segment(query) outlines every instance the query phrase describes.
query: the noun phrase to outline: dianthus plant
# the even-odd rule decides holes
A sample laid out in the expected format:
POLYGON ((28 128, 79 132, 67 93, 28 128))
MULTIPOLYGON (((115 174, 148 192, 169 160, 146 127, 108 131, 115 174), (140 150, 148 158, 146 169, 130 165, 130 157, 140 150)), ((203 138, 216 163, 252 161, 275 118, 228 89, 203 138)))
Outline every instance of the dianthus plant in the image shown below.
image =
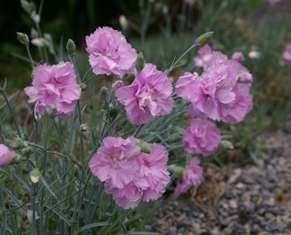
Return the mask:
MULTIPOLYGON (((66 46, 68 57, 61 57, 56 53, 50 34, 43 35, 39 30, 34 38, 29 39, 27 35, 22 33, 16 34, 19 40, 27 49, 32 69, 31 74, 31 84, 24 89, 21 102, 15 103, 15 96, 8 93, 6 81, 1 88, 5 103, 1 105, 0 184, 0 205, 1 211, 0 230, 5 234, 19 234, 24 231, 33 234, 110 234, 145 229, 146 218, 150 218, 155 208, 156 202, 167 191, 178 196, 203 182, 203 167, 200 165, 220 150, 223 137, 220 132, 218 123, 236 124, 241 121, 252 108, 252 100, 250 90, 253 79, 251 73, 236 60, 229 59, 221 52, 212 50, 209 44, 199 49, 200 57, 195 59, 195 64, 203 67, 203 72, 199 74, 194 71, 184 71, 172 81, 168 75, 186 53, 185 53, 168 68, 167 73, 151 63, 146 63, 141 52, 137 52, 120 32, 110 27, 98 27, 93 33, 85 37, 86 45, 84 49, 88 55, 88 71, 78 72, 84 69, 75 60, 76 46, 70 38, 66 46), (30 51, 30 43, 38 47, 41 56, 37 61, 32 58, 30 51)), ((23 6, 39 29, 39 17, 35 11, 35 7, 25 1, 21 1, 23 6)), ((197 39, 190 49, 205 44, 211 34, 207 33, 197 39)))

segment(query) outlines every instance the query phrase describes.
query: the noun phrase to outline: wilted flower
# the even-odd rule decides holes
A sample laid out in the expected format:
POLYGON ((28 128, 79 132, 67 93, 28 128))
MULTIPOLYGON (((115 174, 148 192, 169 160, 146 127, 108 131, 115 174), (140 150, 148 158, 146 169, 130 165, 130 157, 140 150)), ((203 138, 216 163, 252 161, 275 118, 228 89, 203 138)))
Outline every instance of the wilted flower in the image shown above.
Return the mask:
POLYGON ((184 146, 185 151, 195 154, 201 154, 204 156, 208 156, 214 153, 217 149, 219 145, 221 140, 221 136, 219 130, 215 124, 207 120, 203 119, 193 119, 190 125, 185 131, 185 132, 183 136, 184 146))
POLYGON ((77 83, 76 79, 76 75, 72 64, 68 62, 62 62, 58 64, 51 66, 45 65, 47 64, 37 66, 33 71, 33 79, 32 86, 24 88, 25 93, 29 96, 29 103, 35 103, 35 112, 41 115, 53 109, 56 109, 56 112, 59 117, 65 117, 72 113, 74 109, 76 101, 80 98, 81 94, 81 89, 77 83))
POLYGON ((243 61, 244 60, 244 56, 242 52, 234 52, 232 56, 232 59, 238 61, 243 61))
POLYGON ((200 160, 198 157, 193 157, 190 161, 189 165, 187 167, 186 165, 186 170, 183 176, 183 182, 178 185, 177 186, 175 190, 175 195, 178 196, 183 193, 187 192, 191 187, 200 185, 203 171, 203 169, 199 166, 200 160))
POLYGON ((160 197, 165 191, 166 186, 169 182, 170 178, 166 166, 168 158, 168 153, 164 146, 156 144, 151 144, 149 145, 152 151, 151 154, 141 152, 141 148, 136 144, 136 140, 131 136, 126 139, 110 137, 106 137, 103 141, 104 145, 98 149, 96 153, 90 161, 89 166, 93 174, 99 178, 103 182, 105 182, 105 189, 106 193, 111 194, 118 205, 126 209, 136 207, 140 201, 147 201, 154 200, 160 197))
POLYGON ((145 67, 138 73, 136 73, 136 77, 131 85, 122 87, 116 90, 115 94, 119 102, 124 105, 129 119, 133 124, 143 124, 149 122, 153 117, 168 114, 171 110, 173 106, 173 99, 171 98, 172 88, 172 84, 168 79, 166 74, 156 69, 156 66, 152 64, 145 64, 145 67))
POLYGON ((287 44, 289 45, 286 45, 285 51, 283 52, 282 56, 285 60, 290 61, 291 61, 291 44, 287 44))
POLYGON ((127 42, 124 36, 120 32, 109 27, 98 27, 94 33, 89 36, 86 36, 87 52, 90 53, 89 58, 89 62, 92 68, 94 73, 98 75, 103 74, 109 75, 114 74, 120 77, 131 72, 134 68, 135 62, 137 55, 136 51, 127 42))
POLYGON ((14 151, 10 151, 7 146, 6 146, 2 144, 0 144, 0 167, 4 167, 8 165, 16 155, 16 153, 14 151))

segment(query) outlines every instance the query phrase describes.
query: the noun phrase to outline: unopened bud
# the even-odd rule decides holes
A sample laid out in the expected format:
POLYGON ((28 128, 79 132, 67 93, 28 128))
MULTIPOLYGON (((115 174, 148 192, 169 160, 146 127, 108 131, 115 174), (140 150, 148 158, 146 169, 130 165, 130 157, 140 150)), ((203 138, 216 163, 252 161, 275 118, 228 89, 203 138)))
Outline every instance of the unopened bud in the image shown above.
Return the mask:
POLYGON ((135 141, 136 145, 140 147, 141 148, 141 152, 143 152, 148 154, 152 154, 152 150, 149 144, 144 141, 140 139, 135 139, 135 141))
POLYGON ((145 62, 142 52, 140 52, 136 60, 136 69, 139 71, 141 71, 144 67, 145 66, 145 62))
POLYGON ((185 172, 185 168, 181 167, 182 166, 177 166, 173 164, 172 165, 168 165, 167 167, 170 172, 175 174, 179 177, 182 178, 185 172))
POLYGON ((23 139, 19 137, 15 137, 9 144, 10 147, 14 149, 18 149, 23 147, 27 147, 27 142, 23 140, 23 139))
POLYGON ((87 86, 85 83, 80 83, 79 85, 82 91, 86 90, 87 86))
POLYGON ((16 154, 11 160, 9 164, 10 165, 14 164, 18 164, 21 160, 21 156, 18 154, 16 154))
POLYGON ((124 15, 120 15, 119 20, 119 22, 121 26, 122 30, 126 30, 128 27, 128 23, 127 19, 124 15))
POLYGON ((17 32, 17 38, 21 43, 25 45, 29 45, 29 39, 27 35, 20 32, 17 32))
POLYGON ((177 134, 171 134, 169 138, 168 137, 168 142, 173 143, 175 143, 181 140, 182 138, 182 136, 177 134))
POLYGON ((33 211, 31 210, 27 210, 27 215, 26 215, 28 220, 30 224, 33 224, 33 220, 35 220, 39 219, 40 217, 36 211, 35 212, 35 216, 34 217, 36 218, 33 219, 33 211))
POLYGON ((31 182, 35 184, 39 182, 40 181, 41 175, 40 171, 37 169, 32 170, 29 174, 29 178, 31 182))
POLYGON ((38 36, 38 31, 37 33, 36 29, 32 28, 30 33, 30 37, 33 38, 37 38, 38 36))
POLYGON ((229 141, 225 140, 222 140, 221 143, 224 148, 229 149, 234 149, 234 148, 233 144, 229 141))
POLYGON ((80 131, 83 132, 87 132, 89 129, 89 127, 87 123, 83 123, 85 124, 81 124, 80 127, 80 131))
POLYGON ((203 34, 196 39, 195 43, 196 45, 200 45, 202 46, 208 43, 209 39, 210 39, 214 32, 208 32, 204 34, 203 34))
POLYGON ((126 80, 126 81, 129 85, 132 84, 132 83, 135 79, 135 74, 133 73, 131 73, 127 75, 126 80))
POLYGON ((46 42, 45 43, 45 39, 41 38, 35 38, 31 40, 31 43, 36 46, 38 47, 42 47, 45 46, 46 42))
POLYGON ((122 80, 119 80, 115 81, 112 85, 112 89, 115 91, 120 88, 124 86, 124 84, 122 80))
POLYGON ((105 97, 108 93, 108 88, 104 86, 100 89, 102 90, 100 91, 102 96, 105 97))
POLYGON ((33 152, 33 148, 29 146, 24 148, 21 150, 23 156, 24 156, 28 158, 33 152))
POLYGON ((69 55, 74 55, 76 50, 76 46, 73 40, 69 39, 66 45, 66 48, 69 55))

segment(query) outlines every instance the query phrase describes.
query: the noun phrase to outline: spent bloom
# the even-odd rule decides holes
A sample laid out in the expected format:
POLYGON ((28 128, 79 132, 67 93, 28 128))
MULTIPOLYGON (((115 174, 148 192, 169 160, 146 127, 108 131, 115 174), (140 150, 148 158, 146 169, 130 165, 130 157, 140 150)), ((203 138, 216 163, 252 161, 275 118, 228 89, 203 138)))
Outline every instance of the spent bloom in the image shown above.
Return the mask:
POLYGON ((194 58, 194 62, 197 67, 203 67, 204 70, 206 68, 208 63, 211 59, 212 55, 212 48, 207 44, 203 46, 198 50, 198 52, 199 56, 195 57, 194 58))
POLYGON ((136 72, 134 80, 131 85, 122 87, 116 90, 115 94, 119 102, 124 105, 129 119, 133 124, 143 124, 149 122, 153 117, 168 114, 172 109, 174 101, 171 97, 172 89, 172 84, 168 79, 166 74, 156 69, 156 66, 152 64, 145 64, 144 68, 140 72, 136 72))
POLYGON ((103 182, 105 182, 105 189, 106 193, 111 194, 118 205, 126 209, 136 207, 140 201, 147 201, 154 200, 160 197, 165 191, 166 186, 169 182, 170 178, 166 166, 168 158, 168 153, 164 146, 157 144, 149 144, 152 151, 148 153, 141 152, 141 149, 133 137, 128 137, 127 139, 123 139, 120 137, 106 137, 103 141, 104 145, 98 149, 96 153, 90 161, 89 166, 93 174, 99 178, 103 182))
POLYGON ((221 141, 221 136, 218 127, 213 123, 205 119, 193 119, 191 122, 190 126, 186 129, 183 136, 184 146, 184 150, 187 152, 195 154, 201 154, 204 156, 208 156, 214 153, 217 149, 221 141))
POLYGON ((37 66, 33 71, 33 79, 32 86, 27 87, 24 89, 25 93, 29 96, 29 103, 35 103, 35 112, 41 115, 43 115, 46 111, 55 110, 58 116, 62 118, 67 116, 73 112, 75 105, 76 101, 80 98, 81 94, 81 90, 76 80, 76 75, 74 70, 74 66, 68 62, 62 62, 58 64, 51 66, 45 65, 47 64, 37 66))
POLYGON ((137 57, 137 53, 126 40, 122 33, 109 27, 100 27, 95 30, 95 32, 89 36, 86 36, 86 41, 87 47, 86 49, 89 54, 89 62, 92 68, 94 73, 98 75, 103 74, 109 75, 114 74, 120 77, 131 72, 134 69, 135 61, 137 57))
POLYGON ((290 61, 291 61, 291 44, 287 44, 289 45, 286 45, 285 51, 283 52, 282 56, 285 60, 290 61))
POLYGON ((8 165, 16 155, 16 153, 14 151, 10 151, 7 146, 6 146, 2 144, 0 144, 0 167, 4 167, 8 165))
POLYGON ((200 163, 200 159, 197 157, 193 157, 190 161, 189 165, 187 166, 185 172, 183 176, 183 182, 178 185, 177 186, 175 189, 175 195, 178 196, 183 193, 187 192, 191 187, 200 185, 203 171, 199 164, 200 163))

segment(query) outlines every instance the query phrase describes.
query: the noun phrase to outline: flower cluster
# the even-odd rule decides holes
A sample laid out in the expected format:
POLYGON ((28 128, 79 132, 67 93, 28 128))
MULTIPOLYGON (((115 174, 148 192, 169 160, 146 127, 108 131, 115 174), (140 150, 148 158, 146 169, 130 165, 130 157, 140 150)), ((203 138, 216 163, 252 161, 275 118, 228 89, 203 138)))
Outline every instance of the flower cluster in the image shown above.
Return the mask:
POLYGON ((81 94, 81 89, 76 80, 76 76, 73 65, 68 62, 62 62, 58 64, 51 66, 45 65, 47 64, 37 66, 33 71, 33 79, 32 86, 24 88, 25 93, 29 96, 29 103, 35 103, 35 112, 40 115, 44 115, 45 111, 55 110, 58 116, 62 118, 67 116, 74 111, 76 101, 80 98, 81 94))
POLYGON ((99 178, 103 182, 105 182, 105 190, 108 194, 112 194, 114 199, 118 205, 126 209, 136 207, 140 201, 148 201, 157 199, 165 192, 165 188, 169 181, 169 173, 167 170, 166 166, 168 158, 168 152, 162 145, 156 144, 150 144, 151 153, 146 153, 142 152, 139 142, 132 137, 128 137, 127 139, 123 139, 120 137, 106 137, 103 141, 104 146, 100 147, 90 161, 89 166, 93 174, 99 178))
POLYGON ((156 66, 152 64, 145 64, 144 68, 139 72, 135 70, 135 79, 131 85, 117 88, 115 94, 119 102, 124 105, 129 119, 133 124, 143 124, 149 122, 153 117, 163 115, 169 114, 172 109, 174 101, 171 97, 172 90, 173 90, 171 82, 168 79, 166 74, 156 69, 156 66))
MULTIPOLYGON (((240 122, 252 108, 252 98, 250 94, 250 90, 253 79, 248 70, 238 62, 244 60, 242 52, 235 52, 230 60, 220 52, 214 51, 206 44, 198 50, 199 57, 194 58, 195 65, 203 67, 203 74, 186 72, 181 76, 176 84, 176 95, 190 102, 188 113, 193 119, 190 125, 185 131, 183 137, 185 151, 196 155, 209 156, 217 150, 221 141, 221 135, 216 125, 206 118, 234 124, 240 122)), ((172 97, 173 87, 166 74, 158 70, 154 64, 144 63, 143 57, 138 55, 120 32, 108 27, 98 27, 94 33, 86 37, 86 49, 89 54, 89 62, 94 74, 116 75, 119 79, 112 86, 117 100, 124 106, 128 118, 133 125, 146 124, 155 117, 169 114, 173 108, 174 102, 172 97), (130 77, 131 79, 123 80, 130 77)), ((164 146, 157 144, 148 144, 131 136, 125 139, 121 137, 104 137, 103 146, 99 147, 88 164, 92 173, 104 184, 106 193, 111 195, 118 205, 125 209, 135 207, 142 201, 146 202, 159 198, 165 191, 170 178, 167 168, 168 152, 164 146)), ((81 97, 81 89, 76 80, 76 73, 72 64, 62 62, 56 65, 50 66, 45 64, 37 66, 33 71, 33 79, 32 86, 25 88, 25 92, 29 97, 29 103, 35 103, 35 112, 42 116, 45 112, 54 111, 60 117, 66 117, 73 112, 76 102, 81 97)), ((196 156, 191 159, 185 171, 182 183, 178 185, 175 191, 176 196, 186 192, 189 188, 200 184, 202 175, 202 169, 199 165, 200 159, 196 156)), ((7 146, 1 145, 0 166, 5 166, 10 162, 15 153, 8 150, 7 146)))

